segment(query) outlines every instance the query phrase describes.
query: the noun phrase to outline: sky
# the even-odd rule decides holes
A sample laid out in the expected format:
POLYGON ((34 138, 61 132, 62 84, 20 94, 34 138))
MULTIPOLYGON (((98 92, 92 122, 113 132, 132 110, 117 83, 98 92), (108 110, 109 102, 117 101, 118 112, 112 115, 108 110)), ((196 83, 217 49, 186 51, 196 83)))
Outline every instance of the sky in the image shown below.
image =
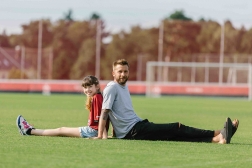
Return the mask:
POLYGON ((73 13, 73 18, 76 20, 88 20, 93 12, 98 13, 106 23, 106 29, 111 32, 117 32, 121 30, 130 30, 131 26, 139 25, 144 28, 153 27, 157 27, 162 19, 169 16, 177 10, 183 10, 185 15, 196 21, 202 18, 208 20, 210 19, 222 23, 229 19, 236 28, 240 28, 243 26, 248 29, 252 28, 252 0, 213 0, 209 1, 205 0, 129 0, 1 0, 0 7, 0 35, 4 30, 8 34, 17 34, 22 32, 21 24, 29 24, 30 21, 42 19, 49 19, 53 22, 63 18, 66 13, 71 9, 73 13))

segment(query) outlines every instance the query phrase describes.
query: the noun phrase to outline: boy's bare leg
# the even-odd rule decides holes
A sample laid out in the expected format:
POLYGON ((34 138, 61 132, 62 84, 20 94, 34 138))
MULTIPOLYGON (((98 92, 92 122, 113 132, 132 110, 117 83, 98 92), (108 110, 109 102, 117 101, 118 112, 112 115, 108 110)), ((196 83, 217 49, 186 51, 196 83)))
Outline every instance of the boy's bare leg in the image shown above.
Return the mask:
POLYGON ((38 129, 32 129, 31 131, 31 135, 46 136, 59 136, 76 137, 81 137, 80 135, 79 128, 75 127, 77 128, 62 127, 61 128, 51 129, 44 129, 46 130, 38 129))

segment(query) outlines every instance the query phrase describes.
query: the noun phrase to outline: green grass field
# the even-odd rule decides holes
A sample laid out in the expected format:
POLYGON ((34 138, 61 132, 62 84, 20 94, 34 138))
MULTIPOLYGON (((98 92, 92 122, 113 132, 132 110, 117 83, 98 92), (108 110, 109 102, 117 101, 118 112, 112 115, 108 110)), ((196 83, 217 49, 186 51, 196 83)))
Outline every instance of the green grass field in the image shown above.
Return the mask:
POLYGON ((98 168, 102 167, 131 168, 155 167, 162 168, 169 167, 174 168, 189 167, 193 168, 202 167, 206 168, 209 167, 250 167, 252 164, 252 102, 242 99, 186 97, 164 97, 157 99, 146 98, 142 96, 131 96, 135 110, 140 118, 148 118, 150 121, 158 123, 171 122, 180 122, 186 125, 207 129, 221 129, 227 116, 231 117, 231 119, 238 118, 240 121, 239 129, 232 139, 231 144, 225 145, 206 143, 172 142, 166 141, 137 141, 113 139, 103 140, 91 140, 79 138, 57 137, 23 136, 19 135, 16 125, 16 118, 20 113, 26 118, 28 122, 38 128, 44 129, 49 128, 55 128, 63 126, 70 127, 86 126, 88 112, 84 109, 85 95, 80 95, 54 94, 50 96, 45 96, 38 94, 28 94, 0 93, 0 116, 1 120, 0 127, 1 132, 0 141, 0 168, 30 167, 39 168, 51 168, 55 167, 66 168, 73 167, 98 168))

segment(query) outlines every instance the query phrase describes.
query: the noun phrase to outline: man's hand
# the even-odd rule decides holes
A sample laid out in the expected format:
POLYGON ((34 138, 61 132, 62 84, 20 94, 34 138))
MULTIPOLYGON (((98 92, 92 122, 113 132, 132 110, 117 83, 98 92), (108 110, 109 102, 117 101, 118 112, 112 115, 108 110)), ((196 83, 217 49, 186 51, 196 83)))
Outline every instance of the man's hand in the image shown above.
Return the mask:
POLYGON ((94 139, 92 140, 102 139, 102 137, 90 137, 86 139, 94 139))
POLYGON ((98 133, 98 137, 102 137, 100 139, 103 137, 107 137, 108 135, 107 136, 107 131, 105 130, 106 122, 107 124, 108 114, 110 111, 109 109, 103 109, 102 108, 100 117, 99 122, 98 133))

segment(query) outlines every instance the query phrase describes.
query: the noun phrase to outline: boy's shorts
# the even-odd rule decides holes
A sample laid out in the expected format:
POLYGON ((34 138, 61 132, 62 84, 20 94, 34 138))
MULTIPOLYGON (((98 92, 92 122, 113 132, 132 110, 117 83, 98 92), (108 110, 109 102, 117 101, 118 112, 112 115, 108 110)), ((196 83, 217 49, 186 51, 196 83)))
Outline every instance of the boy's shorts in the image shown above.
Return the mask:
POLYGON ((80 136, 83 138, 96 137, 98 136, 98 131, 88 126, 83 126, 85 127, 79 127, 80 136))

